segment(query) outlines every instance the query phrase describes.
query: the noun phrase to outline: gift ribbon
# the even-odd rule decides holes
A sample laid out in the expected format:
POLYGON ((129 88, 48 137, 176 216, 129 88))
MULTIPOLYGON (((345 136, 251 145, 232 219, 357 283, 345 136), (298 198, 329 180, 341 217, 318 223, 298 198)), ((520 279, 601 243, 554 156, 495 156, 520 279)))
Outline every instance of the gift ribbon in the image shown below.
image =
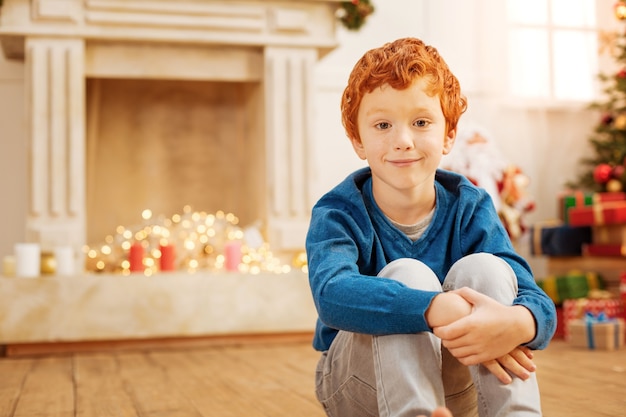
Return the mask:
POLYGON ((592 206, 594 221, 595 225, 604 225, 605 221, 604 213, 604 209, 603 205, 599 204, 596 204, 592 206))
POLYGON ((542 248, 542 232, 544 228, 552 228, 560 226, 563 224, 561 220, 548 220, 550 221, 541 222, 533 226, 532 233, 532 242, 536 257, 537 256, 543 255, 542 248))
POLYGON ((614 323, 614 345, 615 347, 619 346, 619 328, 617 320, 608 318, 604 312, 601 312, 596 315, 592 313, 588 312, 585 315, 586 330, 587 336, 587 344, 590 349, 595 349, 595 344, 593 332, 593 325, 599 323, 614 323))
POLYGON ((543 255, 542 250, 541 239, 542 233, 542 228, 538 226, 534 226, 533 231, 533 246, 536 257, 537 256, 543 255))

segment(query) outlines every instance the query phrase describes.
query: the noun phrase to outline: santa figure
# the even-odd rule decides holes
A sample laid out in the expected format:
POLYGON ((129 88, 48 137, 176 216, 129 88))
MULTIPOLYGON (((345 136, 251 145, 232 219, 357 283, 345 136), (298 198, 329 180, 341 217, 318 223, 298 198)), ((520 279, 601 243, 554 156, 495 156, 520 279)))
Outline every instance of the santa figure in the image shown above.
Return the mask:
POLYGON ((508 162, 499 150, 486 130, 476 124, 459 124, 455 145, 452 151, 442 159, 441 168, 459 173, 465 176, 476 185, 484 189, 491 197, 495 207, 505 227, 512 239, 518 239, 526 229, 523 223, 523 215, 534 209, 534 203, 528 195, 526 190, 529 184, 529 179, 523 173, 520 168, 508 162))

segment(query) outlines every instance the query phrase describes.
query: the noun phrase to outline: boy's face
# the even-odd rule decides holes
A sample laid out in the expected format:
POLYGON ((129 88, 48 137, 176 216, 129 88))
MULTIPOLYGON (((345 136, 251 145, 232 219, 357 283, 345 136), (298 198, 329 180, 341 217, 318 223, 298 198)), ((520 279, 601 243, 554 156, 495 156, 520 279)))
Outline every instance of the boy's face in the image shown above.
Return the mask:
POLYGON ((422 190, 432 192, 435 172, 443 156, 451 151, 456 132, 446 130, 446 121, 441 108, 439 96, 430 97, 425 91, 425 79, 418 79, 406 89, 400 91, 384 85, 363 96, 357 116, 357 125, 361 140, 350 139, 358 156, 363 160, 367 160, 372 172, 374 186, 378 193, 395 190, 410 192, 422 190))

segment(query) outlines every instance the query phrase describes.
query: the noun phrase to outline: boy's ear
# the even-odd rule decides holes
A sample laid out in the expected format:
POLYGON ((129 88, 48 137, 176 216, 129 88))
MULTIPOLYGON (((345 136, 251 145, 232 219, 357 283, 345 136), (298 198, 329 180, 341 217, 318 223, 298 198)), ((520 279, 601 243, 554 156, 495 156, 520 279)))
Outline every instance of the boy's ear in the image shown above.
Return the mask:
POLYGON ((456 128, 454 129, 450 129, 446 135, 444 139, 443 154, 446 155, 450 153, 454 145, 456 137, 456 128))
POLYGON ((365 150, 362 143, 359 139, 356 139, 351 137, 349 138, 353 148, 360 159, 365 160, 367 159, 365 150))

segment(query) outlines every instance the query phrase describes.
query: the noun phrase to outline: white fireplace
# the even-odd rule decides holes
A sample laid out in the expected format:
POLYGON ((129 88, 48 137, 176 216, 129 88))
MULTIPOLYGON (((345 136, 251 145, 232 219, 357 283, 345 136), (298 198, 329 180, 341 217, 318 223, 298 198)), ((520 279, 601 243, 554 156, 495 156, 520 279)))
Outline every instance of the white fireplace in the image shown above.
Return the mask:
MULTIPOLYGON (((29 131, 29 199, 26 229, 28 240, 42 244, 42 248, 69 244, 78 249, 105 234, 118 224, 132 223, 144 207, 166 215, 188 204, 201 211, 228 210, 240 217, 241 223, 259 221, 273 250, 302 249, 309 216, 311 168, 307 162, 313 131, 313 67, 318 59, 336 46, 336 12, 339 0, 263 0, 231 1, 189 0, 4 0, 0 23, 0 39, 5 57, 24 61, 29 131)), ((0 277, 0 343, 46 342, 191 336, 223 334, 312 331, 316 316, 305 271, 293 270, 285 274, 201 273, 171 272, 149 277, 139 273, 131 277, 106 273, 21 279, 0 277)))
POLYGON ((259 222, 273 249, 302 249, 310 208, 310 167, 306 160, 313 133, 313 67, 318 59, 336 46, 336 11, 340 0, 259 0, 237 1, 190 0, 4 0, 0 24, 0 38, 5 56, 25 62, 29 132, 29 202, 26 227, 28 239, 44 246, 69 245, 78 248, 107 234, 118 224, 129 224, 145 208, 168 215, 188 204, 203 211, 228 210, 239 216, 242 223, 259 222))

